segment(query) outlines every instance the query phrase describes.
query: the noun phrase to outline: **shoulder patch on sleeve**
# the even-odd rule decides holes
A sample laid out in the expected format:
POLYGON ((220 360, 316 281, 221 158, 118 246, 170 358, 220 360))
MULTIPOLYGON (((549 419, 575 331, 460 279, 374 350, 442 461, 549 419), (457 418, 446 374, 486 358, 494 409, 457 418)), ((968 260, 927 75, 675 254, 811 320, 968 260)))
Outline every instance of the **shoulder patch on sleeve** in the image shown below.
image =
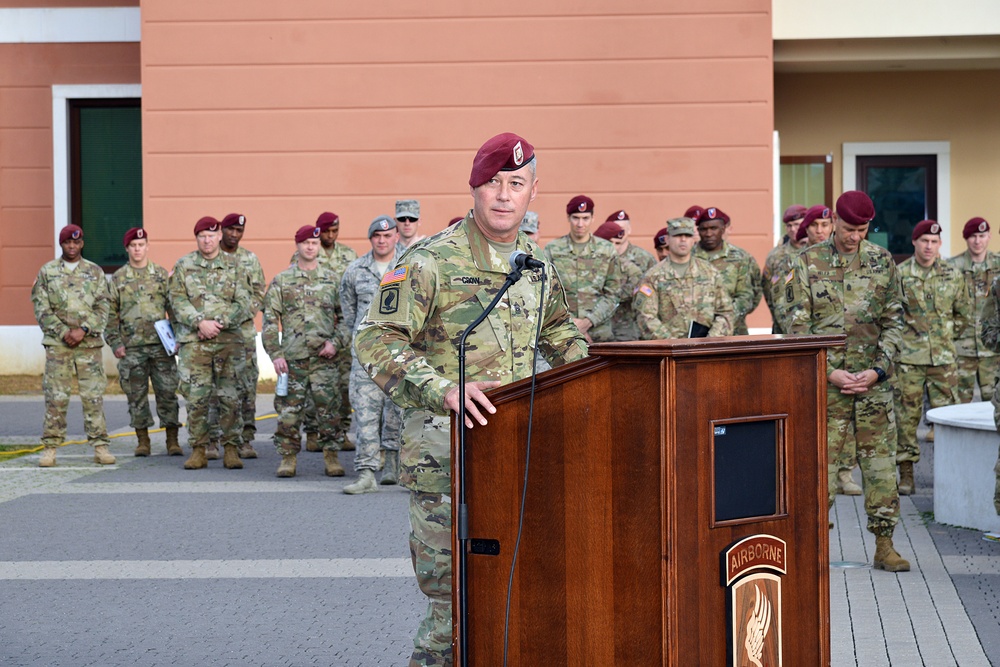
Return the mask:
POLYGON ((401 282, 406 279, 408 272, 408 266, 400 266, 386 273, 383 277, 379 285, 382 286, 401 282))
POLYGON ((653 292, 652 288, 648 284, 643 284, 639 287, 638 291, 648 297, 652 296, 653 292))
POLYGON ((788 284, 794 280, 795 269, 794 268, 788 272, 784 279, 784 283, 787 285, 788 284))

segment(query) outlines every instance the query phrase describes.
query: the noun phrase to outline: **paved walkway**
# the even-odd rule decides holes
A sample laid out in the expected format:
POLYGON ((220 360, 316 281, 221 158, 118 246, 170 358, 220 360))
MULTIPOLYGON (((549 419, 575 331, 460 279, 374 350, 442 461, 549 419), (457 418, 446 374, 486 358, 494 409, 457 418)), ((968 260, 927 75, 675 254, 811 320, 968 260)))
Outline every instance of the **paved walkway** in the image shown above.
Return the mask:
MULTIPOLYGON (((326 479, 320 454, 300 454, 299 477, 284 481, 273 477, 279 459, 269 441, 273 420, 260 421, 257 460, 246 461, 244 471, 224 471, 219 460, 204 471, 182 471, 182 458, 164 456, 163 434, 154 434, 154 457, 133 459, 134 436, 112 440, 117 466, 95 466, 88 448, 79 444, 60 449, 57 468, 38 469, 36 454, 0 464, 0 666, 50 667, 190 665, 404 665, 410 650, 410 636, 425 606, 411 575, 406 544, 406 492, 387 486, 378 494, 351 498, 340 491, 353 478, 326 479)), ((864 511, 860 498, 837 497, 831 543, 831 591, 832 663, 835 667, 916 666, 1000 666, 1000 545, 983 542, 980 533, 935 524, 930 517, 930 462, 918 465, 919 494, 902 500, 903 515, 895 542, 914 567, 910 573, 890 574, 869 568, 875 539, 864 530, 864 511)), ((0 442, 26 442, 41 422, 41 400, 0 398, 0 442)), ((129 433, 119 397, 107 398, 111 432, 129 433)), ((270 411, 271 396, 260 396, 258 415, 270 411)), ((340 454, 349 471, 352 453, 340 454)), ((80 412, 75 398, 70 412, 80 412)))

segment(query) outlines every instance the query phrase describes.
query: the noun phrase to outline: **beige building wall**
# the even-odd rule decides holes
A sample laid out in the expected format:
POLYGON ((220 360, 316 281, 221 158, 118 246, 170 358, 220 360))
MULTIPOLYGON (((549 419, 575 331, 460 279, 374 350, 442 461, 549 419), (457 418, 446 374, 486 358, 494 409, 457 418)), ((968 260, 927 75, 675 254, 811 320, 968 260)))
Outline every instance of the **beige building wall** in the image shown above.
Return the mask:
POLYGON ((775 74, 775 128, 779 133, 781 155, 834 154, 834 197, 842 191, 843 142, 882 142, 947 141, 951 146, 951 227, 948 231, 953 254, 965 249, 960 228, 972 216, 983 216, 995 227, 990 250, 1000 251, 1000 200, 997 196, 997 176, 1000 172, 1000 129, 997 112, 1000 107, 1000 70, 973 71, 775 74))

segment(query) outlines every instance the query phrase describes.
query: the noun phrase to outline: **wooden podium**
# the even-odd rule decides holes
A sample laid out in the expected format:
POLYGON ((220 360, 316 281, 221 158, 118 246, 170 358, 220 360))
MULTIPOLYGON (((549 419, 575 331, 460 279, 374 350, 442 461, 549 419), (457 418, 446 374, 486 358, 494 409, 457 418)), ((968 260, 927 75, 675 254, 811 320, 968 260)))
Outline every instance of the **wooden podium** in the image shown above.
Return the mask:
MULTIPOLYGON (((587 666, 830 665, 826 423, 826 347, 843 344, 843 336, 752 336, 593 345, 590 357, 538 376, 523 531, 511 593, 507 665, 524 667, 587 666)), ((466 495, 469 514, 468 599, 468 665, 496 667, 503 661, 505 606, 524 478, 530 381, 520 381, 489 393, 498 410, 487 426, 471 429, 466 436, 466 495)), ((456 556, 455 601, 460 581, 456 556)), ((458 446, 453 419, 453 450, 458 446)))

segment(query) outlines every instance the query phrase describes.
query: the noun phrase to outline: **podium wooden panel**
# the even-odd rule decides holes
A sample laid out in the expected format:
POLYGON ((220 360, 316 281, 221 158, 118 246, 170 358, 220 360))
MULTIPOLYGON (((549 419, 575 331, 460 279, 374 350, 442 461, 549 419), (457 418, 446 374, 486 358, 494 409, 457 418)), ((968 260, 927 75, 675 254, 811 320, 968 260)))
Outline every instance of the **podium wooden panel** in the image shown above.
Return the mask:
MULTIPOLYGON (((750 535, 775 536, 787 544, 787 572, 781 576, 781 600, 773 621, 779 628, 782 665, 829 665, 829 599, 826 440, 826 347, 843 343, 838 336, 755 336, 593 345, 590 358, 538 376, 523 533, 511 593, 508 666, 743 665, 731 655, 728 598, 720 560, 726 547, 750 535), (715 489, 716 465, 715 439, 728 425, 756 421, 776 425, 774 514, 721 521, 716 507, 733 489, 715 489)), ((466 433, 466 485, 470 538, 499 541, 499 555, 472 553, 468 556, 469 665, 494 667, 502 664, 505 604, 524 479, 530 381, 521 381, 490 393, 498 410, 487 425, 466 433)), ((728 470, 753 493, 769 486, 741 478, 740 470, 728 470)), ((453 448, 458 446, 453 419, 453 448)))

